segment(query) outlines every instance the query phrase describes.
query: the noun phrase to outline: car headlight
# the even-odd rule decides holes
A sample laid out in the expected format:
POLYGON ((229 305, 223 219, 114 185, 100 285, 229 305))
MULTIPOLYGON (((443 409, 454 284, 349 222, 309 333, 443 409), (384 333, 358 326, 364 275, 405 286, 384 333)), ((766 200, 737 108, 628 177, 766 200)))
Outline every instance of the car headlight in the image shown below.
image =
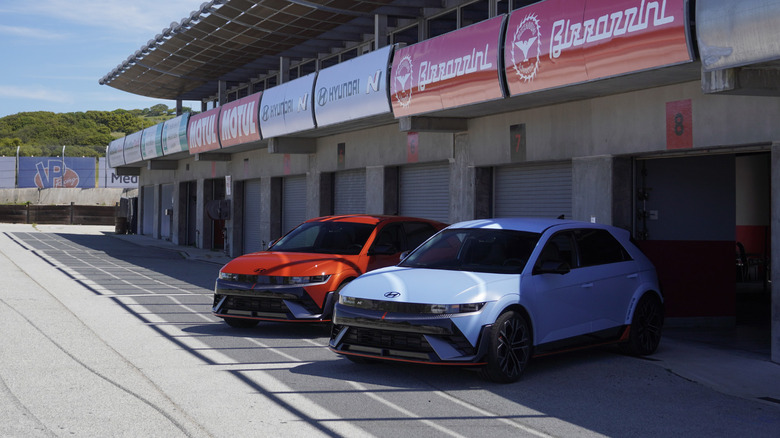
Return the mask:
POLYGON ((319 284, 324 283, 328 281, 331 275, 317 275, 315 276, 299 276, 283 277, 279 276, 275 277, 276 279, 276 284, 289 285, 298 285, 319 284))
POLYGON ((467 313, 478 312, 484 307, 485 303, 470 303, 466 304, 457 304, 449 305, 431 304, 428 312, 425 313, 440 314, 450 314, 467 313))
POLYGON ((219 277, 217 277, 221 280, 230 281, 238 281, 239 277, 239 274, 230 273, 226 272, 219 272, 219 277))

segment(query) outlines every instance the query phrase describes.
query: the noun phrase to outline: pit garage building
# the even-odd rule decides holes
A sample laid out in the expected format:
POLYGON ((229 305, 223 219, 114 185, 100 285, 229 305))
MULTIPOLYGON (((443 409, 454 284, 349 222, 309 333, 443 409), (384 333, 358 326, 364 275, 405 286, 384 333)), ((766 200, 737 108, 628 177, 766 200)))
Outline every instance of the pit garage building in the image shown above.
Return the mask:
POLYGON ((481 0, 477 1, 421 0, 214 0, 165 29, 100 80, 102 84, 139 95, 175 101, 179 117, 108 144, 108 162, 122 174, 140 176, 138 233, 184 245, 221 250, 232 256, 259 250, 305 219, 326 214, 378 213, 420 216, 448 222, 487 217, 520 216, 566 217, 627 228, 658 267, 667 302, 667 324, 698 327, 744 327, 759 331, 771 344, 771 360, 780 362, 780 286, 770 282, 780 254, 778 189, 780 176, 780 0, 481 0), (184 101, 194 101, 197 114, 181 113, 184 101))

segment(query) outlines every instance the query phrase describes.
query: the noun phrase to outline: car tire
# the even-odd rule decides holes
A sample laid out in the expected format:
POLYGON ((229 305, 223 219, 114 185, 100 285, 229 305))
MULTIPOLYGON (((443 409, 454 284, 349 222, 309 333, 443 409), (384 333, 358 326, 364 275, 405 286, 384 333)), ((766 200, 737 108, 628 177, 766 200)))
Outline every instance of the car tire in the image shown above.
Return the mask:
POLYGON ((655 352, 660 342, 664 316, 663 306, 659 298, 653 293, 647 293, 640 298, 634 311, 629 331, 628 341, 621 345, 621 349, 624 353, 636 356, 646 356, 655 352))
POLYGON ((492 381, 502 383, 509 383, 518 381, 526 367, 531 355, 532 346, 530 325, 522 313, 515 311, 507 311, 500 315, 490 329, 487 363, 481 370, 482 376, 492 381))
POLYGON ((231 318, 227 317, 222 319, 231 327, 236 328, 252 328, 258 325, 259 321, 250 319, 240 318, 231 318))

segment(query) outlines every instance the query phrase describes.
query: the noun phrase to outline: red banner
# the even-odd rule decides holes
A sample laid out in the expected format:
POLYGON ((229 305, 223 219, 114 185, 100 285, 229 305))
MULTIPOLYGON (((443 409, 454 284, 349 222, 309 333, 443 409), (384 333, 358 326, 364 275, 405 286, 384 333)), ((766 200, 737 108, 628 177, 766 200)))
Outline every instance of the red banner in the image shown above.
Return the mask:
POLYGON ((218 149, 220 148, 218 125, 218 121, 220 108, 218 107, 196 115, 191 116, 188 128, 188 147, 190 154, 200 153, 218 149))
POLYGON ((397 50, 395 54, 391 74, 391 98, 395 117, 424 113, 497 99, 503 97, 499 79, 499 66, 498 48, 504 16, 500 16, 397 50))
POLYGON ((658 68, 693 61, 688 39, 686 0, 547 0, 514 11, 508 21, 504 51, 505 68, 510 94, 515 95, 658 68))
POLYGON ((223 148, 261 140, 261 137, 258 118, 259 108, 262 91, 226 104, 221 109, 219 116, 220 121, 219 123, 220 141, 223 148))

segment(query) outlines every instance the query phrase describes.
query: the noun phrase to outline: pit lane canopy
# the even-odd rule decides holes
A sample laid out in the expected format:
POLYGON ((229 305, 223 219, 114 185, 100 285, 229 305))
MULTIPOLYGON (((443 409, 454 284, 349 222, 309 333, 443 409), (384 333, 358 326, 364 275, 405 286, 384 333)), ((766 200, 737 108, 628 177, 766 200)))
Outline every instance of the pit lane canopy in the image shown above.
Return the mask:
POLYGON ((363 36, 374 32, 374 16, 381 15, 391 17, 416 18, 422 16, 423 8, 442 6, 440 1, 382 0, 362 1, 340 0, 213 0, 202 4, 200 8, 178 22, 174 22, 101 79, 100 83, 127 92, 154 98, 174 100, 202 100, 214 95, 220 81, 226 81, 228 88, 279 69, 280 57, 295 59, 313 59, 334 49, 343 49, 351 42, 363 42, 363 36))

